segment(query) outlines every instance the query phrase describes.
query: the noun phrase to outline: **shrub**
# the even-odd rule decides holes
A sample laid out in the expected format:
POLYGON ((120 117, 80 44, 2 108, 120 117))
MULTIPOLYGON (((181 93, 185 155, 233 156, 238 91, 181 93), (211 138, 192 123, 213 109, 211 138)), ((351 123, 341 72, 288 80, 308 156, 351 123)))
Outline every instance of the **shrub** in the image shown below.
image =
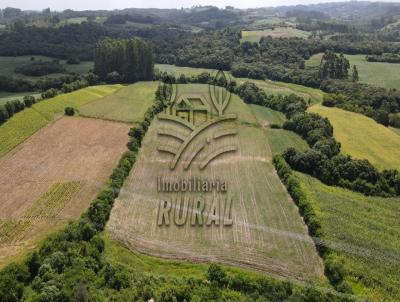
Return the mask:
POLYGON ((34 96, 24 96, 23 100, 26 108, 27 106, 28 108, 32 106, 35 102, 36 104, 36 100, 34 96))
POLYGON ((66 107, 64 111, 65 111, 65 115, 69 116, 73 116, 75 113, 75 112, 74 108, 70 107, 66 107))

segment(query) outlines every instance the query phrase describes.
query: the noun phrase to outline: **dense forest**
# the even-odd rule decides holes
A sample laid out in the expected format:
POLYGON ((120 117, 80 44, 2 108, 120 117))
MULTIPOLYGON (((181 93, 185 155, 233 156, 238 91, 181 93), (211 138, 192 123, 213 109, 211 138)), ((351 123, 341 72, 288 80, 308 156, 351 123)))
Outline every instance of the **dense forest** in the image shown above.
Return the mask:
POLYGON ((154 67, 152 48, 150 44, 139 39, 119 40, 106 39, 97 44, 95 51, 94 65, 94 72, 103 80, 105 80, 110 83, 127 82, 131 83, 141 80, 152 80, 154 67))

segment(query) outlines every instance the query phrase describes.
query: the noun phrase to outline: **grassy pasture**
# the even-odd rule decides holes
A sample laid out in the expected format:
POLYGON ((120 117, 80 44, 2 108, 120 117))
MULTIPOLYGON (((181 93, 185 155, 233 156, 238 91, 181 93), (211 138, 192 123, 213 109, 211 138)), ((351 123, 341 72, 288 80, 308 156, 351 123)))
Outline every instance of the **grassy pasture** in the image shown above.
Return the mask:
POLYGON ((117 90, 122 86, 119 85, 106 85, 100 86, 88 87, 71 93, 59 95, 52 99, 45 100, 38 103, 33 106, 22 111, 16 114, 6 122, 0 126, 0 157, 5 154, 24 141, 38 130, 63 113, 65 107, 70 106, 75 108, 93 101, 117 90))
MULTIPOLYGON (((5 76, 11 76, 11 75, 22 78, 30 80, 34 80, 47 77, 58 77, 64 74, 59 74, 59 73, 47 75, 42 77, 25 76, 25 75, 15 73, 15 68, 31 63, 31 58, 34 57, 36 63, 40 60, 45 61, 49 61, 53 60, 53 58, 42 56, 20 56, 14 57, 0 56, 0 75, 5 76)), ((60 60, 60 63, 66 68, 66 73, 70 72, 77 73, 85 73, 92 69, 93 69, 93 62, 82 62, 79 64, 66 64, 66 60, 60 60)))
POLYGON ((134 84, 124 87, 115 93, 106 96, 94 102, 88 104, 79 108, 79 113, 83 116, 119 121, 137 123, 143 120, 143 117, 146 111, 153 103, 155 92, 159 82, 139 82, 134 84))
POLYGON ((193 76, 198 75, 204 72, 207 72, 213 74, 217 72, 217 70, 213 69, 200 68, 186 67, 164 64, 155 64, 155 68, 156 68, 163 72, 167 72, 173 74, 178 78, 180 74, 184 74, 188 76, 193 76))
POLYGON ((369 297, 370 301, 400 301, 400 261, 399 257, 400 241, 399 198, 391 198, 369 197, 337 187, 326 186, 314 178, 304 174, 297 173, 308 196, 321 220, 323 235, 323 239, 331 243, 335 252, 344 262, 345 267, 351 276, 348 281, 352 284, 354 293, 369 297))
POLYGON ((241 42, 245 42, 245 41, 258 43, 262 37, 270 36, 274 38, 278 38, 282 37, 286 38, 293 37, 307 38, 311 34, 308 32, 304 31, 291 27, 277 27, 273 29, 260 30, 254 31, 242 31, 242 35, 241 42))
MULTIPOLYGON (((359 82, 365 83, 389 89, 390 88, 400 88, 400 64, 389 63, 373 62, 369 62, 365 60, 365 55, 344 55, 350 62, 351 66, 356 65, 359 73, 359 82)), ((322 53, 314 55, 309 59, 311 60, 306 61, 306 65, 311 66, 319 66, 322 57, 322 53)))
POLYGON ((342 145, 342 151, 347 154, 359 159, 368 159, 372 164, 381 169, 400 169, 400 136, 390 129, 379 124, 373 120, 363 115, 336 108, 330 108, 319 105, 315 105, 309 108, 309 112, 314 112, 328 118, 332 124, 334 129, 334 136, 342 145))
MULTIPOLYGON (((226 113, 236 113, 239 117, 239 121, 220 126, 214 131, 235 127, 238 131, 238 136, 225 138, 225 144, 237 144, 238 152, 224 155, 216 159, 204 170, 199 170, 198 166, 205 156, 213 152, 220 147, 219 142, 212 142, 194 161, 189 170, 184 170, 181 162, 174 171, 168 168, 172 156, 157 151, 157 146, 161 144, 177 147, 177 143, 174 139, 157 135, 157 131, 167 126, 182 133, 182 129, 174 124, 164 124, 160 119, 155 119, 146 135, 137 161, 115 203, 107 229, 111 238, 117 240, 130 249, 152 255, 167 258, 188 260, 197 262, 212 261, 256 269, 292 279, 324 283, 323 267, 296 207, 278 178, 271 163, 272 155, 267 137, 248 106, 238 98, 232 98, 226 113), (177 193, 157 193, 156 181, 158 176, 170 179, 189 178, 193 176, 209 179, 227 180, 229 191, 225 193, 181 193, 190 198, 203 196, 206 204, 206 212, 210 210, 212 196, 224 200, 226 195, 231 196, 233 201, 232 212, 234 223, 229 227, 221 225, 199 226, 190 226, 190 222, 183 226, 177 226, 172 222, 169 227, 157 225, 158 200, 166 198, 173 199, 181 195, 177 193)), ((184 85, 186 90, 196 94, 204 92, 206 85, 184 85)), ((195 140, 190 148, 194 148, 203 139, 211 137, 209 131, 205 131, 195 140)), ((187 154, 182 155, 185 160, 187 154)))
POLYGON ((301 151, 305 151, 309 149, 308 144, 299 136, 296 133, 282 129, 273 129, 268 126, 272 124, 282 125, 286 119, 283 113, 264 107, 256 105, 249 105, 253 112, 258 122, 264 130, 266 136, 269 142, 272 154, 275 155, 281 153, 290 147, 294 147, 301 151))

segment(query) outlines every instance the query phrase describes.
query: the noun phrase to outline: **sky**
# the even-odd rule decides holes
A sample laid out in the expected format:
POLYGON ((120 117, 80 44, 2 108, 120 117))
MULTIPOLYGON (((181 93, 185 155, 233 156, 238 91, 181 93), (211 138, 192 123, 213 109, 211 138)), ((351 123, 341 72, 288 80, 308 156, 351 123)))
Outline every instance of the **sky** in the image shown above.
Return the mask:
MULTIPOLYGON (((229 5, 239 8, 245 8, 262 7, 286 5, 309 4, 327 2, 335 2, 335 0, 212 0, 214 1, 206 0, 67 0, 33 0, 0 0, 0 8, 11 7, 20 8, 26 10, 39 10, 50 7, 50 9, 60 11, 65 9, 82 10, 91 9, 89 10, 100 9, 110 10, 135 7, 136 8, 172 8, 191 7, 195 5, 212 5, 222 7, 229 5)), ((384 2, 399 2, 400 0, 387 0, 384 2)))

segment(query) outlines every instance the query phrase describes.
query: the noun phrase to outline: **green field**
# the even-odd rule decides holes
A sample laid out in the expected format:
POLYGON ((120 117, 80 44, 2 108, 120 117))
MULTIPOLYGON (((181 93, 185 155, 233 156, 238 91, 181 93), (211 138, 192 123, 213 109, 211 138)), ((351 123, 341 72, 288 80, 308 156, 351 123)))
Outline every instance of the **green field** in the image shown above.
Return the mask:
POLYGON ((193 76, 198 75, 204 72, 207 72, 212 74, 216 73, 217 70, 213 69, 200 68, 186 67, 164 64, 156 64, 155 67, 156 68, 163 72, 167 72, 173 74, 178 78, 180 74, 184 74, 187 76, 193 76))
MULTIPOLYGON (((400 85, 400 64, 389 63, 373 62, 367 62, 364 55, 344 55, 350 62, 351 66, 356 65, 359 73, 359 80, 360 82, 386 88, 395 88, 399 89, 400 85)), ((314 55, 309 59, 311 60, 306 61, 306 65, 311 66, 319 66, 322 57, 322 53, 314 55)))
MULTIPOLYGON (((268 137, 257 121, 250 107, 242 102, 237 96, 232 98, 226 114, 238 114, 238 120, 216 125, 215 132, 204 131, 192 141, 187 152, 182 154, 182 160, 174 170, 168 169, 172 155, 156 151, 161 144, 175 149, 180 145, 174 138, 156 135, 159 130, 171 128, 173 133, 183 133, 184 129, 178 125, 157 119, 153 121, 146 135, 136 163, 124 185, 118 198, 115 202, 107 229, 111 237, 133 250, 164 258, 183 259, 198 262, 217 262, 264 271, 282 277, 325 284, 322 263, 318 256, 314 245, 307 234, 307 229, 298 213, 298 209, 290 198, 275 172, 272 162, 272 154, 268 137), (173 199, 181 195, 177 193, 157 192, 156 179, 160 177, 171 179, 189 178, 194 176, 203 178, 225 180, 229 188, 227 193, 216 192, 210 193, 186 193, 185 196, 192 198, 204 197, 206 209, 204 215, 210 210, 213 196, 223 203, 226 195, 232 197, 232 226, 216 225, 191 226, 189 222, 181 227, 172 223, 168 226, 158 226, 157 221, 158 203, 160 199, 173 199), (233 144, 239 148, 236 152, 223 155, 215 160, 204 170, 199 169, 199 163, 225 144, 233 144), (184 170, 183 164, 203 139, 211 142, 194 160, 189 170, 184 170), (219 141, 213 141, 216 132, 235 127, 238 132, 237 136, 224 138, 219 141)), ((207 95, 208 87, 204 85, 180 85, 178 92, 207 95)))
POLYGON ((74 107, 78 107, 93 101, 106 95, 112 93, 121 88, 121 85, 105 85, 103 86, 94 86, 85 88, 71 93, 59 95, 52 99, 45 100, 38 103, 33 106, 22 111, 16 114, 6 122, 0 126, 0 157, 5 154, 24 141, 38 130, 63 113, 66 106, 74 107))
POLYGON ((374 165, 380 169, 400 169, 400 136, 390 129, 363 115, 336 108, 330 108, 319 105, 315 105, 309 108, 309 112, 314 112, 328 118, 333 126, 334 130, 334 136, 342 145, 342 149, 343 153, 351 155, 356 158, 361 159, 368 159, 374 165))
POLYGON ((79 113, 83 116, 126 122, 133 122, 137 123, 143 120, 144 115, 146 111, 153 103, 158 82, 140 82, 124 87, 115 93, 79 108, 79 113))
POLYGON ((266 136, 269 142, 270 148, 273 155, 279 154, 285 151, 288 147, 293 147, 301 151, 305 151, 309 149, 308 145, 300 136, 293 132, 282 129, 276 129, 270 128, 270 124, 276 124, 282 126, 286 119, 283 113, 264 107, 256 105, 249 105, 251 108, 258 122, 264 130, 266 136))
MULTIPOLYGON (((26 79, 32 80, 47 77, 58 77, 63 74, 58 73, 40 77, 27 76, 20 74, 15 74, 15 68, 31 63, 31 58, 34 57, 36 62, 40 60, 44 61, 48 61, 53 60, 53 58, 41 56, 22 56, 12 57, 0 56, 0 76, 11 76, 11 75, 26 79)), ((79 64, 66 64, 65 60, 60 60, 60 63, 66 68, 66 72, 81 73, 85 73, 92 69, 93 69, 93 62, 82 62, 79 64)))
POLYGON ((400 261, 399 257, 400 243, 400 227, 399 212, 400 198, 392 198, 369 197, 343 189, 324 185, 314 178, 300 173, 296 173, 300 178, 306 193, 321 219, 323 238, 343 261, 349 276, 348 280, 352 285, 354 293, 368 296, 371 301, 400 301, 400 261))
POLYGON ((87 21, 87 17, 77 17, 73 18, 69 18, 65 20, 65 23, 68 24, 80 24, 87 21))
POLYGON ((254 31, 242 31, 242 35, 241 42, 245 42, 245 41, 258 43, 262 37, 269 36, 273 37, 274 38, 278 38, 282 37, 287 38, 293 37, 308 38, 310 34, 309 32, 304 31, 291 27, 277 27, 273 29, 260 30, 254 31))

